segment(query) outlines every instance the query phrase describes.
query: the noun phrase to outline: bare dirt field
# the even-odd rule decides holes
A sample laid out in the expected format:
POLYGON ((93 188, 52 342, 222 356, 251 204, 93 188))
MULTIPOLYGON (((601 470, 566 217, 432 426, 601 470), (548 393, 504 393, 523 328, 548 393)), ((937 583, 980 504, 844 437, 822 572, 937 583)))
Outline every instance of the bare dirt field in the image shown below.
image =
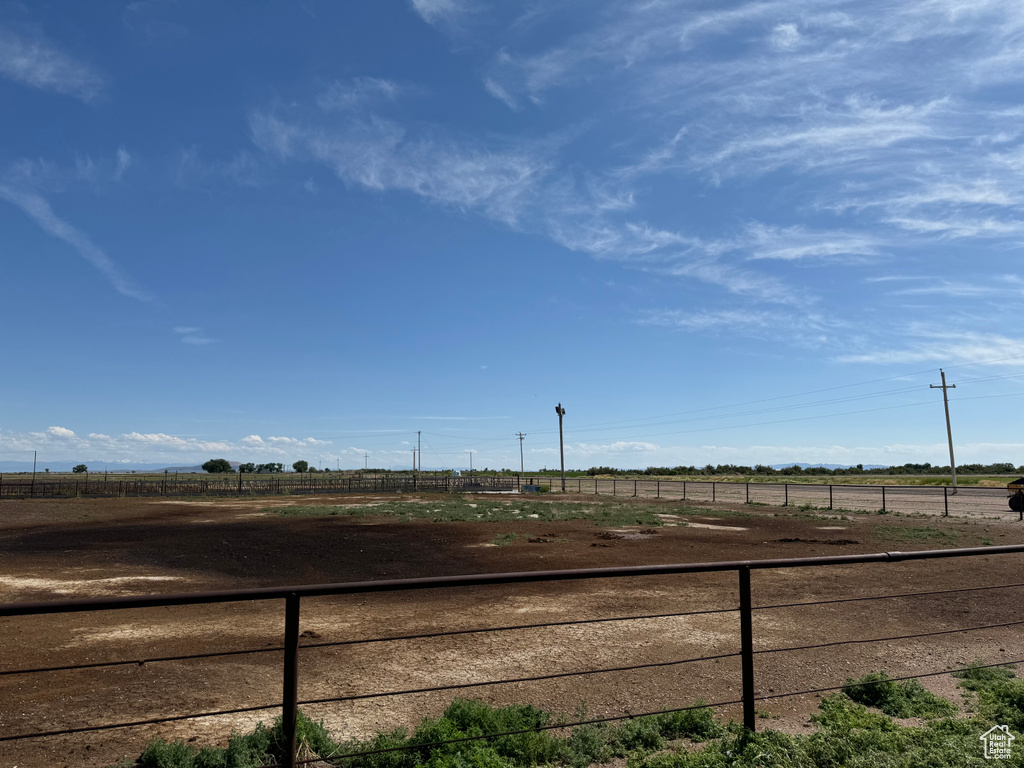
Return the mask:
MULTIPOLYGON (((1024 543, 1024 524, 1006 520, 811 513, 739 504, 636 500, 636 508, 662 515, 663 525, 596 526, 593 520, 430 523, 372 516, 379 498, 346 496, 223 500, 95 499, 5 501, 0 507, 0 602, 289 585, 476 573, 786 557, 1024 543), (365 516, 282 517, 270 509, 296 505, 365 505, 365 516)), ((734 612, 321 647, 325 643, 454 630, 597 618, 736 608, 735 572, 567 582, 304 599, 299 699, 314 699, 671 661, 738 652, 738 615, 734 612)), ((0 619, 0 737, 280 702, 281 651, 26 674, 18 670, 228 651, 278 648, 282 643, 283 600, 0 619)), ((847 678, 880 668, 899 676, 955 668, 978 658, 993 662, 1024 658, 1024 642, 1018 625, 876 643, 849 641, 1024 621, 1024 588, 760 610, 753 615, 756 650, 846 641, 843 646, 755 656, 758 696, 839 685, 847 678)), ((304 706, 339 737, 365 736, 438 714, 456 694, 501 704, 521 701, 571 715, 585 700, 589 716, 621 715, 740 698, 739 660, 733 657, 674 666, 304 706)), ((754 606, 1023 583, 1022 555, 753 572, 754 606)), ((104 766, 139 752, 154 735, 213 744, 279 713, 265 711, 47 738, 0 741, 0 766, 104 766)), ((807 728, 818 699, 812 694, 762 702, 764 726, 796 731, 807 728)), ((958 701, 953 679, 945 676, 923 679, 925 686, 958 701)), ((612 500, 570 495, 550 500, 593 509, 612 500)), ((739 718, 739 708, 729 705, 718 715, 739 718)))

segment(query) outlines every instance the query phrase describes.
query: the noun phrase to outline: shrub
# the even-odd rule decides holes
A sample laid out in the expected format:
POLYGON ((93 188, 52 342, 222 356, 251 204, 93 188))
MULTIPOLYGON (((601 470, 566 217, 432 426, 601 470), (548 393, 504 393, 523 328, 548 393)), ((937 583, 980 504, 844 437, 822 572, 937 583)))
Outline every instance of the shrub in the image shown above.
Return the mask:
POLYGON ((952 703, 927 691, 917 680, 895 681, 883 672, 871 672, 856 680, 847 678, 843 692, 855 702, 880 709, 883 713, 896 717, 933 717, 953 714, 957 709, 952 703))
POLYGON ((953 676, 961 680, 960 686, 968 690, 975 691, 1015 678, 1015 673, 1011 666, 1000 666, 996 667, 984 666, 983 660, 975 659, 965 670, 953 672, 953 676))
POLYGON ((704 706, 704 701, 699 700, 695 703, 699 708, 676 712, 663 713, 655 716, 658 721, 661 734, 667 739, 687 738, 697 742, 719 737, 724 734, 725 729, 714 720, 713 711, 708 707, 704 706))

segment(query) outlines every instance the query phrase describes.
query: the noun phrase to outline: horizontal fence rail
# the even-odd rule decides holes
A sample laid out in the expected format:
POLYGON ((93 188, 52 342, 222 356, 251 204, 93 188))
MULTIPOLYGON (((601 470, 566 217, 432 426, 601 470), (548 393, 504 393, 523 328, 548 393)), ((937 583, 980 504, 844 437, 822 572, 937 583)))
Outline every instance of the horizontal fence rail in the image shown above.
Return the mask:
MULTIPOLYGON (((538 727, 537 731, 634 718, 660 712, 680 712, 697 708, 742 704, 744 726, 753 732, 756 726, 755 702, 842 689, 840 685, 756 696, 754 657, 855 644, 877 643, 1021 625, 1024 619, 1013 619, 997 623, 883 637, 855 638, 777 648, 754 648, 753 616, 756 612, 868 600, 905 600, 927 596, 1024 587, 1024 582, 994 585, 754 606, 752 599, 752 576, 755 571, 778 569, 900 563, 939 559, 1023 554, 1023 545, 809 557, 483 574, 169 594, 8 603, 0 605, 0 617, 9 621, 19 617, 158 607, 232 603, 262 600, 284 600, 284 644, 270 648, 123 661, 0 671, 0 676, 29 675, 132 663, 137 664, 283 650, 281 701, 268 704, 206 712, 176 713, 161 717, 16 734, 0 733, 0 743, 79 733, 102 731, 221 715, 281 709, 286 746, 283 767, 292 768, 302 762, 327 762, 392 751, 491 738, 508 734, 489 734, 429 744, 354 752, 308 761, 296 761, 296 727, 298 706, 474 688, 588 675, 597 675, 739 657, 742 695, 740 699, 538 727), (398 690, 379 691, 302 700, 298 696, 301 600, 312 597, 553 582, 735 571, 738 577, 738 603, 722 609, 514 625, 302 645, 302 649, 361 643, 381 643, 458 634, 513 631, 531 628, 601 622, 620 622, 714 613, 739 613, 739 650, 674 660, 398 690)), ((949 674, 950 670, 923 673, 893 680, 949 674)), ((1024 661, 1007 659, 994 667, 1024 661)))

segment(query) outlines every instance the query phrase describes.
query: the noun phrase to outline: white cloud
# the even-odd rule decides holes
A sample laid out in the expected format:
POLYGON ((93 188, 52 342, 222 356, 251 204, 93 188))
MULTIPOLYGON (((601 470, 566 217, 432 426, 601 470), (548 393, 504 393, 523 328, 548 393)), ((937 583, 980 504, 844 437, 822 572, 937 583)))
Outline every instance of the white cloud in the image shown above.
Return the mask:
POLYGON ((883 240, 870 233, 854 232, 809 230, 802 226, 778 227, 756 222, 748 225, 743 236, 734 243, 735 248, 749 253, 748 259, 776 259, 789 260, 809 258, 866 257, 878 256, 883 240))
POLYGON ((367 104, 385 100, 394 100, 398 95, 401 89, 395 82, 386 79, 367 77, 358 77, 348 81, 336 81, 317 97, 317 102, 321 109, 327 111, 342 111, 360 108, 367 104))
POLYGON ((104 460, 123 463, 145 463, 166 462, 176 464, 200 463, 210 458, 223 457, 232 460, 293 460, 301 458, 311 459, 310 450, 324 450, 333 444, 329 441, 307 438, 276 437, 263 442, 256 434, 239 439, 201 439, 158 432, 148 433, 133 431, 112 436, 100 433, 90 433, 85 437, 80 437, 71 429, 55 426, 39 432, 13 433, 0 431, 0 457, 9 458, 12 452, 38 450, 40 461, 68 461, 75 462, 104 460))
POLYGON ((173 328, 173 332, 178 335, 182 343, 193 345, 201 346, 218 342, 219 340, 207 336, 204 332, 202 328, 178 326, 173 328))
POLYGON ((69 223, 57 217, 47 201, 37 193, 25 191, 0 183, 0 199, 4 199, 20 208, 27 214, 47 233, 67 243, 73 247, 106 278, 117 291, 126 296, 142 301, 152 301, 152 297, 133 283, 130 279, 124 276, 114 262, 81 231, 69 223))
POLYGON ((413 8, 426 22, 433 25, 450 23, 465 10, 463 3, 456 0, 411 0, 413 8))
POLYGON ((518 111, 520 107, 517 101, 499 84, 491 78, 486 78, 484 81, 485 88, 491 95, 505 103, 508 107, 514 111, 518 111))
POLYGON ((799 48, 802 38, 796 24, 791 23, 777 24, 772 31, 770 38, 770 43, 773 48, 780 51, 790 51, 799 48))
POLYGON ((132 156, 127 150, 122 147, 117 150, 117 163, 116 168, 113 174, 113 179, 116 181, 120 181, 125 173, 132 163, 132 156))
POLYGON ((844 363, 901 364, 931 362, 947 367, 957 364, 984 364, 1020 366, 1024 348, 1024 338, 1012 338, 1000 335, 974 332, 942 331, 914 327, 899 335, 909 338, 904 346, 882 347, 863 352, 839 356, 835 360, 844 363))
POLYGON ((220 160, 206 161, 201 158, 198 147, 193 146, 179 151, 172 166, 172 175, 177 184, 185 187, 201 185, 212 180, 227 179, 241 186, 256 187, 260 185, 262 169, 254 154, 244 150, 237 151, 229 160, 220 160))
POLYGON ((62 52, 51 43, 38 35, 31 37, 19 35, 10 30, 0 28, 0 75, 28 86, 72 96, 87 102, 92 100, 104 87, 104 79, 95 68, 62 52))
POLYGON ((374 116, 352 118, 340 128, 316 127, 287 122, 266 113, 253 113, 250 122, 253 142, 260 148, 284 158, 295 156, 327 166, 343 181, 373 190, 410 192, 436 203, 455 207, 480 209, 488 216, 509 224, 515 224, 547 168, 546 163, 528 149, 493 149, 467 142, 410 137, 397 123, 374 116))

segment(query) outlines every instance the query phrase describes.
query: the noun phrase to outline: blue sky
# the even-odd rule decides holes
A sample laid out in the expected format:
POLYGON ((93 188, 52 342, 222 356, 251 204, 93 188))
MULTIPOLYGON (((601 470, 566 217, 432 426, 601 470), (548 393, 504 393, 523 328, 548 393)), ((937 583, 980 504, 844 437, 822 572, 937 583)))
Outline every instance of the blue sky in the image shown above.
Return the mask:
POLYGON ((877 464, 948 461, 938 368, 948 372, 957 462, 1024 461, 1024 272, 1021 246, 1024 239, 1024 6, 1014 0, 680 2, 416 0, 227 3, 190 0, 66 3, 0 1, 0 242, 4 370, 0 383, 0 460, 21 460, 34 449, 45 462, 309 461, 317 465, 409 467, 417 430, 423 433, 422 467, 475 467, 518 467, 521 431, 527 469, 558 466, 556 402, 564 406, 568 467, 812 461, 877 464))

